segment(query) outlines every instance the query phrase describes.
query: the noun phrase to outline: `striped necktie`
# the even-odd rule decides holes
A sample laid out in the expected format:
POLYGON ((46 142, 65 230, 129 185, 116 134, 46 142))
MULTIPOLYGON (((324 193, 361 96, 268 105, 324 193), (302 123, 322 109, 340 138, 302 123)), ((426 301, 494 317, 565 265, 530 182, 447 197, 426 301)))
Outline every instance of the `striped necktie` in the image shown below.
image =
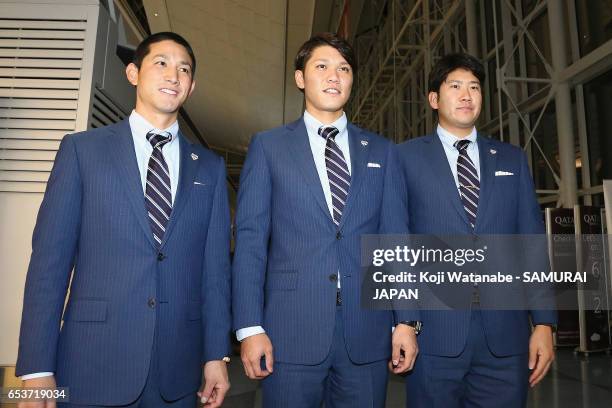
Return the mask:
POLYGON ((457 162, 457 171, 461 200, 468 219, 473 230, 475 225, 478 206, 480 185, 477 171, 472 161, 467 153, 467 148, 470 144, 470 140, 458 140, 455 145, 459 152, 459 156, 457 162))
POLYGON ((351 179, 347 164, 342 152, 336 143, 334 138, 338 135, 339 131, 335 126, 321 126, 318 130, 318 134, 326 140, 325 159, 332 199, 333 213, 333 221, 338 228, 348 195, 351 179))
POLYGON ((172 202, 170 178, 168 167, 166 162, 162 154, 162 147, 172 139, 172 135, 168 132, 157 134, 150 130, 146 136, 153 148, 148 164, 145 194, 145 204, 154 238, 158 246, 161 246, 165 231, 170 218, 172 207, 172 202))

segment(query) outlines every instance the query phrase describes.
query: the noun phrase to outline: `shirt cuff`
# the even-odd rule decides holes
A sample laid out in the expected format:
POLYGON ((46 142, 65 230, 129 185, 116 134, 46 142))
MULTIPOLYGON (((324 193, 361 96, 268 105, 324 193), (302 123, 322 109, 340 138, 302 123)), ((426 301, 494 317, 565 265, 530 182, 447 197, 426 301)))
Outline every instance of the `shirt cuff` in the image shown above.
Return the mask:
POLYGON ((38 378, 50 376, 52 376, 55 374, 52 372, 39 372, 37 373, 33 373, 25 375, 24 375, 20 377, 22 381, 38 378))
POLYGON ((236 331, 236 337, 239 342, 241 342, 246 338, 255 335, 265 333, 265 330, 260 326, 250 326, 252 327, 248 327, 240 329, 236 331))

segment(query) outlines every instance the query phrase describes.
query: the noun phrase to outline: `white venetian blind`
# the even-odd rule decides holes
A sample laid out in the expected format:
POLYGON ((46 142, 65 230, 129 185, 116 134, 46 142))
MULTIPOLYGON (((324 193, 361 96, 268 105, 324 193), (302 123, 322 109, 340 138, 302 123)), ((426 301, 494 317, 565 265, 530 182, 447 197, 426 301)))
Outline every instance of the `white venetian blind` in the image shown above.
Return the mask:
POLYGON ((75 131, 78 100, 79 83, 81 75, 85 41, 86 21, 75 19, 18 19, 0 18, 0 191, 27 192, 43 192, 61 139, 67 133, 75 131))

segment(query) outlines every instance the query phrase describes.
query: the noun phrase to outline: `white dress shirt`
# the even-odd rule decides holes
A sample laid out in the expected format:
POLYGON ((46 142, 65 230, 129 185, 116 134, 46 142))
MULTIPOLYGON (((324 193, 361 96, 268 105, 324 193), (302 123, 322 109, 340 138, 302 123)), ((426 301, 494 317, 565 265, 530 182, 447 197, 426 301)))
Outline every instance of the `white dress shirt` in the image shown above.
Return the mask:
MULTIPOLYGON (((162 154, 168 166, 170 176, 172 203, 174 203, 178 183, 180 159, 180 145, 177 139, 179 127, 177 120, 165 129, 157 129, 142 116, 134 110, 133 110, 129 118, 129 122, 133 140, 143 191, 143 196, 146 189, 146 180, 147 176, 148 162, 153 150, 152 146, 145 136, 150 131, 155 131, 156 133, 169 132, 172 136, 172 140, 162 147, 162 154)), ((53 375, 53 372, 40 372, 21 376, 22 380, 44 377, 53 375)))
MULTIPOLYGON (((340 131, 335 137, 335 141, 344 156, 350 175, 351 171, 351 165, 348 132, 347 126, 348 121, 344 112, 337 120, 330 124, 324 124, 315 118, 307 111, 305 111, 303 117, 306 128, 310 146, 325 198, 330 214, 333 220, 333 208, 331 191, 327 174, 327 169, 325 159, 326 140, 318 134, 318 129, 322 126, 334 126, 340 131)), ((248 337, 266 332, 261 326, 253 326, 236 330, 237 341, 241 341, 248 337)), ((340 287, 340 275, 338 272, 338 287, 340 287)))

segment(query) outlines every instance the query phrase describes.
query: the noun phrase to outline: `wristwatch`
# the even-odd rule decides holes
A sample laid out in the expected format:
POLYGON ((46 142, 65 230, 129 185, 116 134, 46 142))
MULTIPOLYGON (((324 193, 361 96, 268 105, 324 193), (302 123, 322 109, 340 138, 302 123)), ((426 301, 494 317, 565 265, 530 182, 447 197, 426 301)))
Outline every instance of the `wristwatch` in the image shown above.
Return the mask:
POLYGON ((540 326, 547 326, 551 328, 552 333, 555 333, 557 330, 557 326, 556 324, 548 323, 537 323, 533 325, 535 326, 534 327, 539 325, 540 326))
POLYGON ((415 335, 417 335, 418 336, 422 330, 422 327, 423 325, 421 321, 401 321, 397 324, 403 324, 411 327, 414 329, 415 335))

